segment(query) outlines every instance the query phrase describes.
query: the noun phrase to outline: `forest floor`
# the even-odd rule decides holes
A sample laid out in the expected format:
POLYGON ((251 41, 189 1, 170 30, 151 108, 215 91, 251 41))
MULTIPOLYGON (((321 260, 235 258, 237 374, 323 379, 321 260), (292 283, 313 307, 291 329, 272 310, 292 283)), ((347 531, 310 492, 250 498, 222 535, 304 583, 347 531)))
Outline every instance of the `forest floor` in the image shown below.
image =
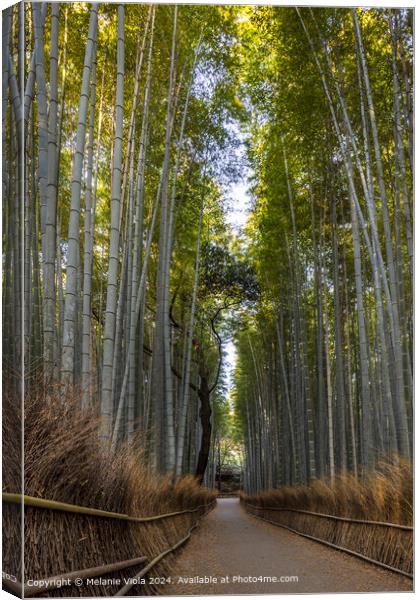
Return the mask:
POLYGON ((171 583, 160 591, 165 595, 296 593, 408 591, 413 587, 410 580, 330 548, 254 518, 246 513, 236 498, 218 499, 217 506, 204 520, 190 541, 179 554, 172 570, 171 583), (248 577, 295 578, 291 581, 246 581, 248 577), (214 578, 209 582, 200 582, 199 578, 214 578), (190 582, 186 582, 187 578, 193 578, 190 582), (242 577, 244 581, 235 578, 242 577))

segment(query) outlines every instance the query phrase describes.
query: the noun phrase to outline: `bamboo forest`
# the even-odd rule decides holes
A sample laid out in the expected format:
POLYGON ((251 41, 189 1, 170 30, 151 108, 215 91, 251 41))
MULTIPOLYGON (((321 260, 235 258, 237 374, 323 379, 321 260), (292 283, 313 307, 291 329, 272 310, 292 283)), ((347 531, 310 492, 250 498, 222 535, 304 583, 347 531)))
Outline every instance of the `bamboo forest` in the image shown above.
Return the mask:
MULTIPOLYGON (((400 482, 398 494, 411 476, 413 449, 413 17, 412 9, 60 2, 25 2, 3 10, 2 60, 3 334, 4 452, 14 459, 4 469, 4 492, 17 493, 23 476, 25 495, 143 517, 175 510, 210 510, 230 476, 242 502, 262 506, 269 491, 271 506, 293 490, 339 490, 344 481, 373 490, 375 477, 400 482), (143 502, 133 491, 142 488, 143 502)), ((76 569, 58 540, 38 566, 29 516, 24 579, 76 569)), ((410 524, 408 512, 369 515, 368 509, 352 516, 410 524)), ((83 567, 116 561, 109 547, 101 557, 87 548, 83 567)), ((83 522, 73 535, 66 530, 67 516, 53 513, 62 536, 84 536, 83 522)), ((27 507, 35 531, 45 525, 45 510, 27 507)), ((162 539, 174 542, 186 528, 180 519, 162 539)), ((118 551, 119 560, 140 556, 128 540, 118 551)), ((18 527, 12 503, 5 516, 8 528, 18 527)), ((10 549, 10 569, 18 570, 20 562, 10 549)), ((314 511, 315 504, 294 503, 285 505, 314 511)), ((402 557, 394 569, 410 571, 402 557)), ((102 535, 113 539, 107 519, 102 535)))

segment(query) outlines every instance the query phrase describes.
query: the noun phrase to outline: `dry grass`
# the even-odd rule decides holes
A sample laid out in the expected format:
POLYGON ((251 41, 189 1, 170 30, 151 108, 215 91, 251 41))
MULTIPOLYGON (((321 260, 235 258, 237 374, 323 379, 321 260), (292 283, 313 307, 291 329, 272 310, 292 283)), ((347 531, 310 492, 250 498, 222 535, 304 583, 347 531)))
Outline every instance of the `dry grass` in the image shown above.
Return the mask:
MULTIPOLYGON (((98 422, 93 415, 81 414, 77 399, 68 396, 63 403, 58 394, 45 395, 40 386, 38 392, 25 400, 25 438, 24 442, 25 494, 65 502, 138 516, 148 516, 190 508, 211 502, 214 498, 213 492, 199 486, 192 477, 183 478, 173 486, 168 478, 156 477, 142 465, 140 450, 124 448, 116 456, 110 456, 101 446, 97 436, 98 422)), ((199 513, 186 514, 148 524, 141 524, 27 507, 25 511, 25 568, 24 579, 42 579, 58 574, 124 560, 144 555, 151 559, 185 536, 192 524, 196 522, 199 513)), ((3 450, 4 454, 3 491, 16 492, 20 491, 20 425, 18 415, 18 402, 5 392, 3 408, 3 450)), ((10 574, 21 574, 20 553, 20 506, 5 504, 3 515, 5 536, 3 569, 10 574)), ((68 587, 49 592, 49 596, 107 596, 115 594, 119 586, 98 586, 68 587)), ((172 555, 162 561, 151 571, 151 575, 168 575, 172 555)), ((117 578, 134 576, 142 567, 139 566, 106 576, 117 578)), ((131 593, 141 595, 154 593, 152 586, 134 587, 131 593)))
POLYGON ((406 572, 412 572, 413 552, 413 537, 411 531, 354 523, 341 522, 301 513, 282 511, 269 511, 263 507, 272 507, 298 509, 357 519, 387 522, 411 526, 413 521, 413 474, 411 464, 403 460, 395 460, 391 463, 379 463, 376 469, 361 481, 348 473, 337 476, 333 485, 327 481, 318 480, 307 486, 285 486, 276 490, 271 490, 256 496, 242 495, 240 500, 262 508, 255 510, 248 507, 249 511, 299 531, 319 538, 354 551, 406 572))

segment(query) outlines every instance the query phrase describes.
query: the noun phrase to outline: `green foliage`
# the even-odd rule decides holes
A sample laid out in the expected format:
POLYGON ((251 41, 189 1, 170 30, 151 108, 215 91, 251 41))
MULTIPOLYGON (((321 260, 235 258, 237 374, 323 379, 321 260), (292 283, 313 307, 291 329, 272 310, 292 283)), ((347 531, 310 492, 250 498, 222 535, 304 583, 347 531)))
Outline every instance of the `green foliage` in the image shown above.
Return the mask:
POLYGON ((259 287, 253 267, 248 261, 235 258, 227 249, 217 245, 212 241, 203 245, 203 255, 201 267, 202 271, 202 279, 206 294, 211 295, 221 295, 225 300, 226 304, 246 302, 255 302, 258 296, 259 291, 259 287))

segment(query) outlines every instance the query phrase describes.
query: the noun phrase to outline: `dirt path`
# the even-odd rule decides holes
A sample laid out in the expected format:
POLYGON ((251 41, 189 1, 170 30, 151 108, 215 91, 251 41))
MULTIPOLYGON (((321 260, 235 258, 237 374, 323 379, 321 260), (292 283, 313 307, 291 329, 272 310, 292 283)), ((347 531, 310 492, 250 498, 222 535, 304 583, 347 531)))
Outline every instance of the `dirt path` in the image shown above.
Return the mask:
POLYGON ((179 554, 173 569, 172 583, 161 590, 164 595, 226 594, 350 592, 408 591, 412 589, 412 582, 406 578, 368 564, 360 560, 259 520, 245 513, 237 499, 220 499, 216 507, 205 519, 190 541, 179 554), (267 581, 245 581, 250 577, 293 577, 299 580, 267 581), (186 583, 183 578, 216 578, 206 583, 196 580, 186 583), (239 580, 234 577, 243 577, 243 581, 239 580))

